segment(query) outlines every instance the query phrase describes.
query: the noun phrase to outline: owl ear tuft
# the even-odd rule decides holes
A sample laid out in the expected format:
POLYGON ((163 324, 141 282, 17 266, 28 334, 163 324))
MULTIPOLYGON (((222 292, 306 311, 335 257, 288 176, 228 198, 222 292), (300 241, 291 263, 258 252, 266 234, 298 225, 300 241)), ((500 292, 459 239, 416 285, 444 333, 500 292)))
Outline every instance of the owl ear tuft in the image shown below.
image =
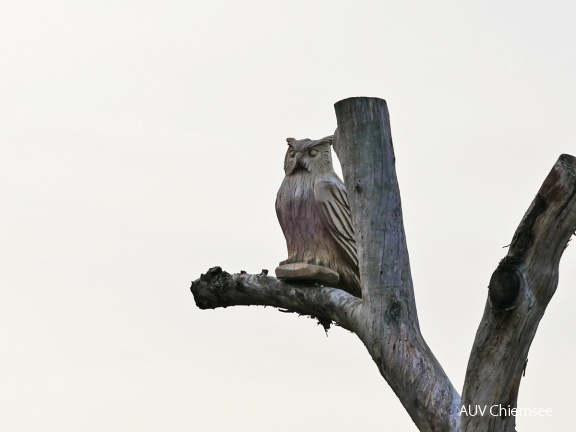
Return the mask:
POLYGON ((288 145, 292 145, 295 140, 295 138, 289 137, 290 138, 286 138, 286 141, 288 145))
POLYGON ((316 141, 318 145, 319 144, 327 144, 332 145, 333 141, 333 135, 329 135, 331 136, 327 136, 316 141))

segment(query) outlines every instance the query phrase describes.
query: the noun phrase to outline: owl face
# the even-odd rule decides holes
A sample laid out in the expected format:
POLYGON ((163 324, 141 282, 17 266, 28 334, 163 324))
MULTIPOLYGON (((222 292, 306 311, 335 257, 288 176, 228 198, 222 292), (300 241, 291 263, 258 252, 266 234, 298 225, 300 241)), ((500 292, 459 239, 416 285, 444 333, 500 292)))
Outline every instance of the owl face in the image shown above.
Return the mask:
POLYGON ((330 146, 332 142, 332 135, 318 140, 312 140, 308 139, 296 140, 293 138, 287 138, 288 148, 285 158, 284 165, 285 172, 287 176, 302 173, 311 173, 316 174, 333 170, 332 166, 331 151, 330 146))

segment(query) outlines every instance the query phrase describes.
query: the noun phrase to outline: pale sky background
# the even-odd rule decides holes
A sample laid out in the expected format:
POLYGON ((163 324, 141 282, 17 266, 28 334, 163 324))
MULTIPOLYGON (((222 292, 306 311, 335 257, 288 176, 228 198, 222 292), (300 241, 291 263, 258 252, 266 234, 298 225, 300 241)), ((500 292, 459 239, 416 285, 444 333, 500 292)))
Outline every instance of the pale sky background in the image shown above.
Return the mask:
MULTIPOLYGON (((576 154, 576 7, 573 1, 210 1, 4 1, 0 6, 0 430, 9 432, 174 431, 415 431, 415 426, 383 379, 357 337, 337 327, 326 334, 314 321, 268 308, 242 307, 210 311, 196 309, 189 283, 215 264, 229 272, 271 270, 286 257, 285 243, 274 212, 275 195, 282 179, 286 136, 318 138, 332 133, 337 125, 332 104, 350 96, 373 96, 388 100, 418 309, 424 336, 460 392, 469 353, 484 306, 489 278, 539 187, 561 153, 576 154)), ((519 431, 571 430, 575 411, 576 246, 572 242, 563 256, 559 286, 534 340, 519 397, 520 407, 553 409, 552 418, 519 418, 519 431)))

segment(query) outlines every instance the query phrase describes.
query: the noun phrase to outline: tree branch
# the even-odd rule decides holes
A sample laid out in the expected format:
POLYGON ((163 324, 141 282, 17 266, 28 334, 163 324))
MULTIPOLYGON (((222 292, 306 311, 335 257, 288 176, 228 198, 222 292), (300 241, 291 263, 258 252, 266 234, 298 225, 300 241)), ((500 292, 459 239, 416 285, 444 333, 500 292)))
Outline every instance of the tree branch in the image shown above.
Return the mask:
POLYGON ((361 301, 360 299, 340 289, 323 287, 306 284, 287 283, 273 277, 267 276, 266 272, 256 275, 243 273, 231 275, 218 267, 214 267, 191 284, 191 289, 197 305, 201 309, 212 309, 223 307, 242 305, 254 305, 271 306, 315 318, 327 329, 332 321, 351 331, 356 331, 361 301))
MULTIPOLYGON (((356 238, 362 293, 362 300, 341 290, 303 283, 287 283, 266 275, 228 274, 216 266, 192 283, 191 290, 199 308, 204 309, 242 305, 267 305, 316 318, 327 328, 332 321, 359 335, 383 376, 392 388, 419 429, 423 431, 514 431, 514 416, 461 416, 460 397, 421 335, 414 298, 409 258, 403 224, 400 194, 396 174, 388 111, 385 100, 370 98, 350 98, 335 104, 338 127, 334 139, 334 148, 342 164, 356 238)), ((490 280, 488 300, 469 361, 462 400, 463 405, 516 408, 519 385, 529 348, 546 307, 557 287, 559 262, 563 251, 576 228, 576 157, 562 155, 548 176, 516 231, 507 255, 500 263, 490 280)))
POLYGON ((399 187, 397 181, 388 110, 385 100, 373 98, 349 98, 335 104, 338 127, 333 145, 342 165, 356 235, 363 303, 361 315, 362 323, 357 332, 386 380, 397 395, 419 429, 423 431, 455 431, 458 427, 459 395, 421 335, 414 298, 409 258, 404 229, 399 187))
MULTIPOLYGON (((484 313, 475 339, 467 369, 462 399, 463 406, 499 406, 510 409, 516 408, 519 388, 529 349, 545 310, 558 285, 558 269, 561 256, 576 228, 576 158, 569 155, 561 155, 542 185, 515 233, 507 255, 502 260, 492 275, 489 286, 489 294, 484 313)), ((462 431, 515 431, 515 417, 504 410, 500 416, 488 412, 483 416, 462 416, 462 431)))

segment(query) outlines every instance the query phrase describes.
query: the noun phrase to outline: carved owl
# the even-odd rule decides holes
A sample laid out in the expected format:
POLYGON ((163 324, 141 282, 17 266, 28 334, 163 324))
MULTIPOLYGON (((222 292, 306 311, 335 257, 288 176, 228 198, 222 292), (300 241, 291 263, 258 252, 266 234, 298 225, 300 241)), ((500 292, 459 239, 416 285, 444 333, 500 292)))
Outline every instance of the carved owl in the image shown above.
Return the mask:
POLYGON ((332 135, 318 140, 287 138, 288 147, 284 162, 285 177, 278 192, 276 202, 276 212, 287 243, 288 259, 279 264, 306 263, 327 267, 337 272, 340 277, 337 287, 359 297, 361 296, 357 254, 347 195, 344 184, 333 170, 331 153, 332 135))

